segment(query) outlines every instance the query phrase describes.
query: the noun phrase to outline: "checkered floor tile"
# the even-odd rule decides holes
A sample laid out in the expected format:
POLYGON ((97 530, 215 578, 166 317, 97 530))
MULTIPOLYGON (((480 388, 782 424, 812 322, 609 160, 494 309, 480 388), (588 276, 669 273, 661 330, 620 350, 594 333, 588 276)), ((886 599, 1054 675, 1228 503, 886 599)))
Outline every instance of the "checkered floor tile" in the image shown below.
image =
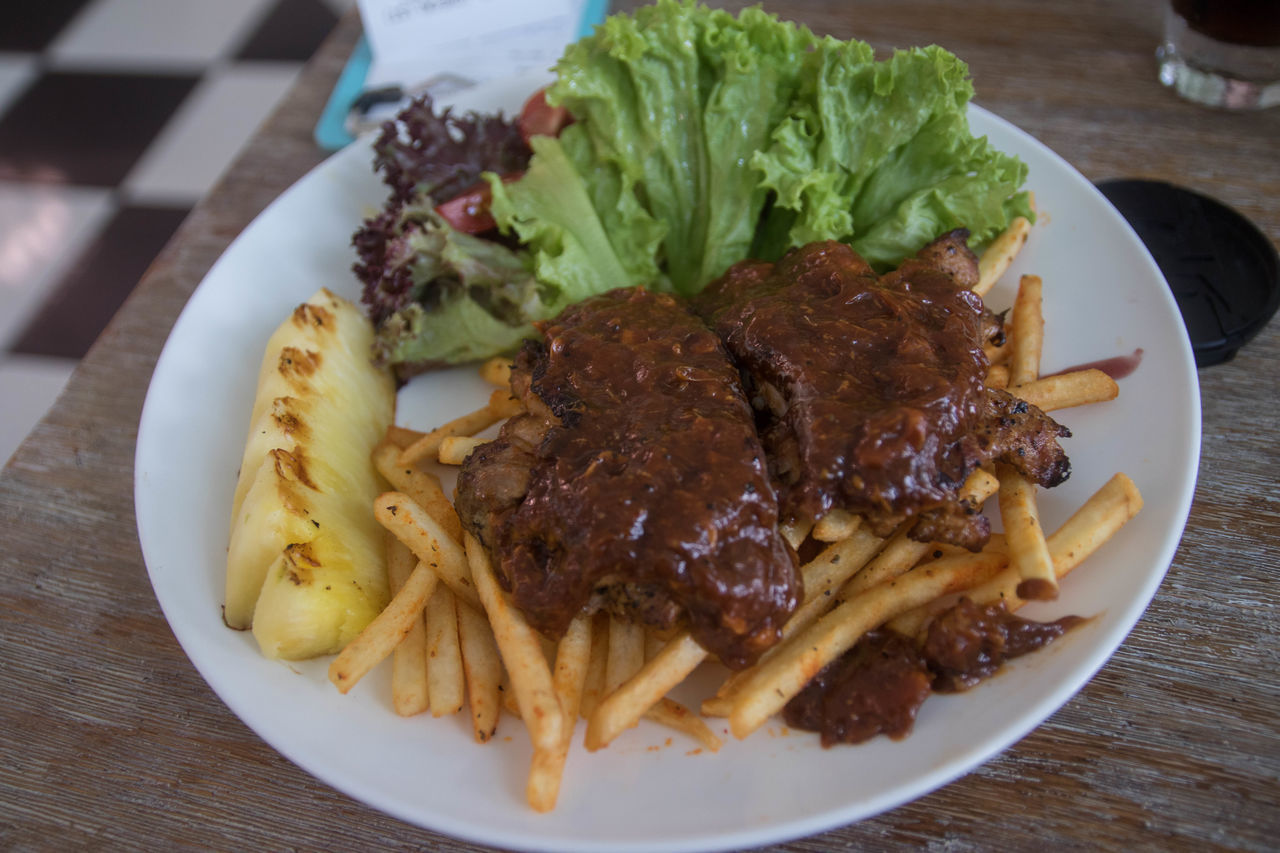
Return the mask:
POLYGON ((42 0, 11 5, 0 33, 0 461, 4 461, 58 393, 69 374, 193 206, 213 185, 353 0, 42 0))

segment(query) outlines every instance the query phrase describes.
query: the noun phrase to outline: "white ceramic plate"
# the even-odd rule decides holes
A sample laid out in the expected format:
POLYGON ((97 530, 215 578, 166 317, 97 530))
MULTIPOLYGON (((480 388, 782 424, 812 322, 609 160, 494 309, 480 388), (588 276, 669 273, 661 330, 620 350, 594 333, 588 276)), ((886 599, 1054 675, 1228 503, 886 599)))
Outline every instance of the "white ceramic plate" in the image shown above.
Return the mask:
MULTIPOLYGON (((519 722, 507 717, 489 746, 473 743, 465 716, 399 719, 389 705, 389 676, 380 670, 344 697, 325 679, 325 660, 289 666, 261 658, 250 635, 227 630, 220 617, 228 516, 262 349, 272 329, 321 285, 356 299, 349 237, 364 215, 381 204, 385 194, 372 169, 367 141, 340 151, 287 191, 246 229, 208 274, 177 321, 155 371, 141 420, 136 455, 136 507, 140 539, 155 592, 175 635, 204 678, 236 714, 271 745, 314 776, 388 814, 448 835, 507 848, 538 850, 672 851, 741 848, 803 836, 870 816, 912 800, 974 768, 1028 733, 1079 690, 1116 649, 1148 604, 1170 563, 1189 510, 1200 448, 1199 394, 1193 359, 1176 307, 1158 270, 1127 224, 1083 177, 1033 138, 977 107, 972 126, 1026 161, 1042 217, 1014 268, 988 300, 997 310, 1009 306, 1018 273, 1032 271, 1045 279, 1045 372, 1143 348, 1145 356, 1116 402, 1057 415, 1075 434, 1066 444, 1074 469, 1068 484, 1041 494, 1042 521, 1051 531, 1116 471, 1128 472, 1147 498, 1143 513, 1066 581, 1060 600, 1023 611, 1039 619, 1070 613, 1096 617, 1042 652, 1014 662, 1008 672, 963 695, 930 698, 909 739, 822 750, 814 736, 773 726, 711 754, 646 722, 594 755, 573 748, 556 811, 535 815, 522 796, 531 747, 519 722)), ((483 403, 488 391, 470 369, 418 377, 401 393, 399 422, 424 429, 483 403)), ((464 94, 463 107, 514 110, 537 81, 503 82, 464 94)))

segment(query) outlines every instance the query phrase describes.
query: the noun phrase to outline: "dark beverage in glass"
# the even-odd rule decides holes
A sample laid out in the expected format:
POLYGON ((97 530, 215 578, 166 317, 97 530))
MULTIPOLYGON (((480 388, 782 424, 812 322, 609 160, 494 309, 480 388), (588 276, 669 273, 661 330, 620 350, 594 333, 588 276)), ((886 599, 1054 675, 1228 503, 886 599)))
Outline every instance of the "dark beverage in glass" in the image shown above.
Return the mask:
POLYGON ((1187 99, 1212 106, 1234 109, 1264 108, 1280 104, 1280 0, 1172 0, 1166 12, 1164 42, 1157 51, 1161 81, 1187 99))

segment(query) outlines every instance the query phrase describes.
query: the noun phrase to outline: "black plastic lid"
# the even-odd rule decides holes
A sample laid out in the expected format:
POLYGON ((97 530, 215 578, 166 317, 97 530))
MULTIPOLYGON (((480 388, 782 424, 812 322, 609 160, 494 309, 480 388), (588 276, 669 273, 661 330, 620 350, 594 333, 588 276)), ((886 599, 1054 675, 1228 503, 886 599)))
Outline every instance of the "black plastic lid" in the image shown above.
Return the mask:
POLYGON ((1100 182, 1098 187, 1138 233, 1168 281, 1191 339, 1197 365, 1201 367, 1227 361, 1270 320, 1280 302, 1280 257, 1271 241, 1246 218, 1216 200, 1170 183, 1133 179, 1117 179, 1100 182))

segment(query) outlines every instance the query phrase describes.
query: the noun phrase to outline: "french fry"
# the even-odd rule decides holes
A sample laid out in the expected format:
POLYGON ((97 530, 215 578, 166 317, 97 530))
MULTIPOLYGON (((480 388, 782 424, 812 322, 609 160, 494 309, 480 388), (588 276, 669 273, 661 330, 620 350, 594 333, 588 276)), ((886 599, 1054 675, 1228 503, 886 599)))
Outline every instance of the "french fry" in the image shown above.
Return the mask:
POLYGON ((611 694, 640 670, 644 665, 644 627, 639 624, 611 618, 609 622, 605 680, 605 694, 611 694))
POLYGON ((481 606, 470 573, 465 553, 462 548, 429 513, 406 494, 394 491, 381 494, 375 503, 374 512, 376 520, 408 546, 418 558, 432 568, 462 602, 476 608, 481 606))
POLYGON ((967 588, 993 575, 1008 563, 1006 555, 984 553, 946 557, 920 565, 896 579, 876 586, 842 604, 806 630, 792 638, 757 669, 740 689, 729 717, 731 731, 737 738, 745 738, 778 711, 822 669, 851 647, 866 633, 895 616, 947 594, 967 588))
POLYGON ((468 455, 480 445, 487 443, 488 439, 479 438, 474 436, 450 436, 442 439, 438 454, 438 460, 441 464, 452 465, 462 465, 468 455))
POLYGON ((1143 499, 1135 483, 1125 473, 1117 473, 1072 515, 1047 541, 1058 576, 1064 576, 1094 552, 1140 511, 1143 505, 1143 499))
POLYGON ((959 491, 959 499, 973 507, 981 507, 989 498, 997 493, 999 486, 999 481, 994 474, 982 468, 977 468, 971 472, 959 491))
POLYGON ((715 735, 702 719, 681 703, 667 697, 664 697, 644 713, 645 718, 664 726, 677 730, 695 739, 712 752, 718 751, 722 745, 721 739, 715 735))
MULTIPOLYGON (((425 625, 420 611, 413 620, 410 630, 395 648, 392 657, 392 704, 396 713, 402 716, 412 716, 429 710, 427 639, 425 625)), ((393 596, 402 589, 417 563, 417 559, 407 547, 388 532, 386 536, 388 576, 393 596)))
MULTIPOLYGON (((957 603, 962 596, 971 596, 976 586, 959 592, 948 594, 892 618, 885 623, 886 627, 906 636, 917 636, 936 616, 957 603)), ((992 534, 983 553, 1003 554, 1007 561, 1008 549, 1003 534, 992 534)), ((959 549, 955 546, 947 546, 938 548, 948 556, 966 553, 964 549, 959 549)), ((1000 572, 1017 572, 1012 567, 1007 567, 1000 572)))
MULTIPOLYGON (((496 408, 487 402, 483 407, 446 423, 428 432, 401 450, 397 461, 401 465, 414 465, 423 460, 432 459, 438 457, 441 440, 450 436, 471 436, 486 429, 509 415, 503 413, 507 407, 496 408)), ((510 394, 498 388, 494 394, 505 394, 505 399, 510 400, 510 394)))
POLYGON ((502 700, 503 710, 517 719, 523 720, 516 695, 510 681, 510 676, 508 671, 504 667, 502 680, 500 684, 500 693, 502 700))
POLYGON ((1057 597, 1058 585, 1051 558, 1040 522, 1036 498, 1036 485, 1011 467, 1003 463, 997 466, 1000 485, 998 496, 1000 512, 1010 553, 1011 564, 1016 567, 1022 580, 1019 590, 1020 595, 1041 600, 1050 600, 1057 597))
POLYGON ((674 638, 669 632, 665 633, 653 627, 646 627, 645 631, 644 656, 646 664, 659 654, 669 641, 674 638))
POLYGON ((736 672, 722 684, 715 695, 705 698, 700 705, 700 711, 703 716, 710 717, 728 717, 732 710, 738 695, 738 691, 742 684, 746 683, 747 674, 755 674, 756 668, 736 672))
POLYGON ((479 370, 481 378, 485 381, 501 388, 509 388, 512 366, 510 357, 497 356, 489 359, 482 363, 479 370))
POLYGON ((672 638, 657 655, 643 665, 635 674, 609 693, 594 709, 590 716, 585 741, 586 748, 593 751, 608 745, 618 734, 635 725, 646 712, 659 703, 669 690, 684 680, 709 655, 686 630, 672 638))
MULTIPOLYGON (((1036 487, 1024 476, 1005 463, 996 467, 1000 482, 999 506, 1009 545, 1011 562, 1022 576, 1022 593, 1039 599, 1054 599, 1058 593, 1058 586, 1040 522, 1036 502, 1036 487)), ((1019 387, 1038 380, 1043 344, 1042 281, 1038 276, 1025 275, 1020 278, 1019 286, 1012 311, 1009 370, 1009 385, 1016 394, 1019 387)))
POLYGON ((987 388, 999 389, 1003 389, 1007 387, 1009 383, 1009 371, 1006 365, 1002 364, 994 364, 989 367, 985 384, 987 388))
POLYGON ((805 594, 800 606, 791 615, 781 631, 781 642, 802 630, 835 605, 838 599, 837 591, 863 568, 883 547, 885 540, 876 536, 866 526, 859 526, 845 539, 831 544, 801 568, 802 582, 805 594))
POLYGON ((524 411, 523 403, 511 393, 509 387, 501 387, 492 392, 487 405, 491 412, 500 420, 511 417, 524 411))
POLYGON ((839 509, 833 509, 816 522, 813 527, 811 533, 814 539, 821 542, 833 542, 847 539, 861 522, 860 518, 847 511, 839 509))
POLYGON ((541 641, 519 610, 512 606, 499 586, 486 551, 472 535, 468 534, 465 539, 466 551, 475 585, 489 620, 505 667, 510 676, 521 714, 536 751, 557 749, 564 723, 562 711, 553 686, 551 673, 542 649, 541 641))
POLYGON ((328 670, 329 679, 341 693, 346 693, 375 666, 391 654, 396 647, 412 629, 415 620, 420 620, 423 606, 438 582, 438 577, 427 564, 419 562, 407 579, 401 589, 375 619, 333 659, 328 670))
POLYGON ((582 717, 588 718, 604 695, 608 653, 610 619, 607 613, 600 611, 595 614, 592 621, 592 639, 588 669, 579 712, 582 717))
POLYGON ((458 601, 456 609, 461 652, 474 735, 477 742, 488 743, 496 732, 502 708, 501 690, 503 674, 503 667, 493 631, 483 613, 458 601))
POLYGON ((398 448, 388 436, 375 447, 372 458, 378 471, 395 490, 407 494, 434 518, 455 542, 460 544, 462 540, 462 528, 456 512, 435 475, 414 466, 403 466, 398 464, 398 448))
POLYGON ((901 635, 918 638, 921 633, 938 615, 957 603, 962 596, 971 597, 974 588, 960 593, 954 593, 938 598, 900 614, 887 621, 885 627, 901 635))
MULTIPOLYGON (((861 591, 905 572, 937 545, 914 543, 901 532, 887 542, 899 542, 893 546, 860 527, 849 540, 829 547, 803 569, 805 601, 792 615, 782 632, 782 643, 802 631, 833 607, 853 597, 861 591)), ((738 691, 751 675, 781 647, 781 643, 763 654, 755 668, 733 673, 714 695, 702 703, 701 713, 711 716, 726 716, 730 713, 738 691)), ((958 493, 961 499, 973 506, 980 506, 998 490, 999 482, 993 474, 980 468, 972 471, 958 493)))
POLYGON ((465 678, 461 653, 455 596, 446 584, 440 584, 427 602, 425 613, 428 663, 428 690, 431 713, 436 717, 454 714, 461 710, 465 702, 465 678))
MULTIPOLYGON (((940 543, 919 543, 906 537, 905 530, 899 530, 890 540, 873 561, 841 588, 837 600, 846 600, 864 589, 898 576, 909 569, 931 552, 936 557, 965 554, 966 550, 957 546, 940 543)), ((999 480, 992 474, 980 468, 972 472, 959 492, 961 500, 973 507, 979 507, 999 489, 999 480)), ((924 618, 924 611, 939 602, 934 602, 891 620, 891 627, 896 622, 917 627, 924 618)), ((1003 534, 993 534, 984 551, 1008 553, 1003 534)), ((898 632, 910 635, 915 632, 903 626, 898 632)))
POLYGON ((420 490, 423 483, 436 478, 430 473, 411 465, 402 466, 398 464, 399 448, 388 434, 375 447, 370 455, 375 467, 382 476, 394 489, 410 494, 416 498, 412 493, 420 490))
POLYGON ((386 438, 398 448, 402 449, 421 439, 426 434, 420 431, 396 425, 392 425, 387 428, 386 438))
POLYGON ((1031 225, 1027 218, 1019 216, 1014 219, 1005 230, 990 243, 979 258, 979 280, 972 290, 980 295, 985 296, 1009 267, 1026 242, 1030 233, 1031 225))
POLYGON ((789 522, 779 523, 779 532, 793 549, 798 549, 810 533, 813 527, 812 519, 801 519, 789 522))
MULTIPOLYGON (((565 634, 556 645, 556 654, 553 682, 563 710, 571 721, 577 718, 586 681, 592 647, 593 626, 591 617, 580 613, 571 623, 565 634)), ((565 743, 571 741, 572 725, 565 727, 565 743)))
POLYGON ((1060 409, 1113 400, 1118 396, 1119 388, 1115 380, 1102 371, 1093 368, 1043 377, 1019 385, 1014 393, 1019 398, 1046 412, 1060 409))
POLYGON ((910 538, 908 525, 904 525, 886 541, 885 545, 873 559, 841 587, 837 597, 841 600, 848 600, 864 590, 901 575, 913 567, 930 552, 932 545, 927 542, 919 542, 910 538))
MULTIPOLYGON (((1117 473, 1093 495, 1056 531, 1046 539, 1056 579, 1060 580, 1096 551, 1141 510, 1143 500, 1138 488, 1126 474, 1117 473)), ((982 604, 1003 600, 1012 612, 1025 602, 1017 592, 1022 579, 1012 565, 987 583, 970 591, 970 598, 982 604)))
POLYGON ((1009 386, 1016 389, 1020 385, 1036 380, 1039 376, 1041 355, 1043 346, 1044 323, 1042 311, 1042 280, 1037 276, 1025 275, 1021 278, 1011 315, 1009 370, 1009 386))
POLYGON ((553 750, 535 749, 526 788, 526 797, 531 806, 540 813, 552 810, 557 800, 562 777, 585 687, 592 650, 592 617, 579 614, 570 624, 557 646, 553 676, 553 686, 564 717, 564 724, 559 742, 553 750))

